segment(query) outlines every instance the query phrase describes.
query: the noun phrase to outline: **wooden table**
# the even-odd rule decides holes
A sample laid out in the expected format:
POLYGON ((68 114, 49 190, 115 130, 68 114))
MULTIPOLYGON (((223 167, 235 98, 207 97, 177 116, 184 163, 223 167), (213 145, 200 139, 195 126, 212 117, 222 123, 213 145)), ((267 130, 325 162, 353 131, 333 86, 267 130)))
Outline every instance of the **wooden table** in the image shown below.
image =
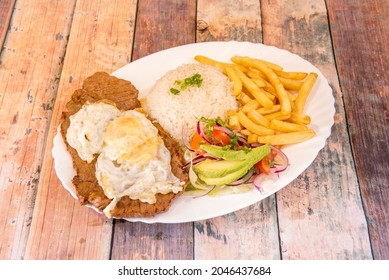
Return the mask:
POLYGON ((66 0, 58 1, 36 0, 0 0, 0 119, 0 259, 389 259, 389 151, 388 147, 389 61, 389 1, 303 0, 197 0, 138 0, 66 0), (90 209, 80 206, 61 185, 55 174, 51 152, 53 137, 65 104, 72 92, 80 86, 84 78, 98 71, 112 72, 134 60, 167 48, 196 42, 229 40, 258 42, 289 50, 310 61, 326 76, 333 90, 336 113, 331 136, 310 167, 288 186, 265 200, 237 212, 203 221, 178 224, 146 224, 107 219, 90 209))

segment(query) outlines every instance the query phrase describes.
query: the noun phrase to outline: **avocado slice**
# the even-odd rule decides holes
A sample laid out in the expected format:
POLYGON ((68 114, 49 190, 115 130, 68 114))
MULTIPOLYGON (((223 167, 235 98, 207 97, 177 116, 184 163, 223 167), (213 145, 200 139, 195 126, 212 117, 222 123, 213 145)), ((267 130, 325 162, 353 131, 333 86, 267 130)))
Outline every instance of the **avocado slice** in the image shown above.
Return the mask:
POLYGON ((248 163, 244 160, 220 160, 220 161, 209 159, 207 159, 199 163, 194 166, 194 170, 196 173, 206 177, 213 178, 223 177, 230 173, 231 173, 240 169, 246 165, 248 163))
POLYGON ((221 158, 227 160, 245 160, 247 157, 248 152, 243 150, 236 150, 238 151, 232 150, 223 150, 223 148, 219 146, 213 145, 200 145, 200 148, 206 152, 216 157, 221 158))
POLYGON ((201 175, 203 174, 198 174, 199 178, 205 183, 208 185, 222 186, 233 182, 244 176, 248 171, 251 167, 252 166, 246 165, 239 169, 225 176, 221 177, 208 177, 201 175))
MULTIPOLYGON (((240 168, 236 169, 239 161, 236 160, 229 164, 229 160, 224 160, 224 167, 228 165, 232 166, 234 170, 229 172, 224 169, 219 174, 227 174, 224 176, 213 176, 215 173, 211 173, 212 176, 207 176, 200 171, 197 176, 205 183, 209 185, 214 185, 219 186, 231 183, 237 180, 245 175, 248 171, 255 164, 263 158, 270 153, 270 145, 265 145, 253 149, 246 153, 246 157, 243 161, 243 163, 240 168)), ((210 165, 218 163, 218 167, 222 161, 212 161, 207 164, 208 168, 210 165)), ((218 168, 210 167, 214 170, 218 168)), ((236 151, 230 151, 233 152, 238 152, 236 151)))

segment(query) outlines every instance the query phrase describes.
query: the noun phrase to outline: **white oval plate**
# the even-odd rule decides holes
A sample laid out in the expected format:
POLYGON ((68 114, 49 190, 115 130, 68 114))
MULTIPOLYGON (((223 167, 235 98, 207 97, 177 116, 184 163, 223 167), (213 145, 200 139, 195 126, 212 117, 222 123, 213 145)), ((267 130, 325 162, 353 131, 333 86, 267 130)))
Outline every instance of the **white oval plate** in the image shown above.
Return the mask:
MULTIPOLYGON (((141 92, 147 93, 158 79, 168 71, 186 63, 195 63, 194 55, 203 55, 219 61, 229 62, 233 55, 249 56, 262 59, 279 64, 287 71, 317 72, 318 79, 307 100, 305 113, 311 116, 311 126, 318 134, 313 138, 305 142, 288 146, 283 149, 290 161, 290 167, 282 173, 276 181, 269 180, 264 183, 262 193, 254 189, 248 193, 226 195, 214 197, 204 196, 196 199, 186 196, 181 196, 176 199, 168 211, 151 218, 137 218, 125 219, 133 222, 138 221, 149 223, 176 223, 196 221, 220 216, 247 207, 273 194, 286 186, 300 175, 313 161, 319 152, 325 145, 326 140, 330 135, 335 111, 332 90, 325 78, 317 68, 307 61, 296 55, 284 50, 274 47, 256 43, 229 41, 231 42, 211 42, 190 44, 173 48, 158 52, 135 61, 119 69, 111 74, 117 77, 131 81, 137 88, 141 92)), ((71 181, 74 175, 72 163, 61 136, 58 132, 54 140, 53 155, 57 174, 64 187, 76 198, 75 191, 71 181)))

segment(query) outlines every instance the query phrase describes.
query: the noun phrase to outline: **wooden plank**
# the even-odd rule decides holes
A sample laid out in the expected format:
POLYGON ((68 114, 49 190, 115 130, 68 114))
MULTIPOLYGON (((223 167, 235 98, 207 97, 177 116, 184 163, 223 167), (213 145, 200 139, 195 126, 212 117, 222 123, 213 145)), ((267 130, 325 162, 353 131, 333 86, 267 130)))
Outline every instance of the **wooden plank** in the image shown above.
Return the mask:
POLYGON ((1 0, 0 3, 0 47, 2 47, 10 24, 11 17, 15 3, 15 0, 1 0))
MULTIPOLYGON (((195 42, 195 1, 167 0, 157 2, 150 0, 140 0, 138 6, 138 8, 133 56, 134 61, 146 55, 168 48, 181 45, 195 42)), ((120 222, 116 222, 115 226, 112 249, 112 259, 193 259, 193 223, 175 224, 151 224, 120 222)))
POLYGON ((156 2, 151 0, 140 0, 138 9, 137 26, 135 36, 135 45, 133 55, 133 60, 136 60, 144 56, 169 48, 186 44, 194 43, 195 39, 195 2, 188 0, 165 0, 156 2))
POLYGON ((197 23, 197 42, 216 41, 227 41, 232 40, 239 41, 262 42, 261 14, 259 1, 255 1, 251 0, 247 1, 223 1, 211 0, 207 1, 203 0, 198 0, 197 23))
POLYGON ((305 58, 318 67, 327 78, 332 88, 336 103, 335 123, 326 146, 307 170, 300 175, 295 181, 277 194, 277 206, 278 210, 282 256, 283 259, 367 259, 371 258, 371 254, 367 227, 362 205, 346 128, 346 119, 333 56, 326 9, 324 1, 308 0, 300 1, 276 0, 263 2, 264 43, 274 45, 294 52, 305 58))
POLYGON ((24 257, 24 252, 30 228, 38 182, 42 168, 42 157, 47 131, 58 86, 58 79, 62 66, 62 59, 64 55, 71 21, 70 17, 73 11, 73 1, 66 1, 47 7, 47 1, 18 1, 15 6, 12 23, 9 30, 8 36, 1 53, 0 76, 0 159, 0 259, 20 259, 24 257))
POLYGON ((131 49, 133 41, 134 22, 136 10, 136 1, 118 0, 114 1, 106 0, 98 1, 78 1, 74 11, 70 35, 60 81, 58 93, 54 107, 46 145, 36 201, 25 257, 27 259, 109 259, 112 233, 112 220, 108 220, 102 215, 86 207, 82 207, 64 190, 56 177, 51 154, 52 140, 60 120, 61 113, 74 90, 80 87, 84 79, 97 71, 104 71, 111 72, 126 64, 131 56, 131 49))
POLYGON ((181 260, 193 259, 193 223, 169 224, 157 224, 131 223, 122 221, 115 221, 115 226, 111 259, 143 260, 170 260, 174 259, 181 260))
POLYGON ((389 199, 389 142, 388 123, 389 89, 388 83, 389 77, 388 71, 389 67, 389 38, 388 34, 389 16, 389 1, 341 1, 327 1, 337 67, 339 72, 339 78, 343 92, 349 126, 349 130, 362 197, 369 227, 373 253, 375 259, 389 259, 389 213, 388 209, 389 199))
MULTIPOLYGON (((275 195, 268 198, 245 209, 223 216, 195 223, 195 259, 280 259, 278 236, 277 216, 275 202, 275 195)), ((260 1, 211 1, 199 0, 197 14, 197 41, 211 41, 215 40, 224 41, 232 40, 241 41, 261 42, 262 35, 260 1)))

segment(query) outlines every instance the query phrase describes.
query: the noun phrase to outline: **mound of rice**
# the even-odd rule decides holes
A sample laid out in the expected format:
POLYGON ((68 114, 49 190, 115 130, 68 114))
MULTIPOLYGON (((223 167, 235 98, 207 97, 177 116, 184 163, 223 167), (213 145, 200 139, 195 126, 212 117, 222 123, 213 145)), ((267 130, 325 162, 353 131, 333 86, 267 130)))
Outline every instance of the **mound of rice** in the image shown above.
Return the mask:
POLYGON ((195 131, 197 122, 200 117, 213 118, 219 117, 226 118, 228 109, 237 109, 237 103, 232 93, 232 85, 228 78, 218 69, 211 66, 199 64, 185 64, 175 69, 168 72, 161 78, 156 83, 150 92, 140 94, 139 97, 146 101, 142 103, 145 109, 152 118, 156 119, 167 132, 180 143, 182 144, 182 129, 184 124, 191 133, 195 131), (170 92, 170 88, 179 88, 175 82, 180 79, 181 81, 198 73, 200 74, 203 80, 200 87, 194 86, 189 86, 176 95, 170 92))

